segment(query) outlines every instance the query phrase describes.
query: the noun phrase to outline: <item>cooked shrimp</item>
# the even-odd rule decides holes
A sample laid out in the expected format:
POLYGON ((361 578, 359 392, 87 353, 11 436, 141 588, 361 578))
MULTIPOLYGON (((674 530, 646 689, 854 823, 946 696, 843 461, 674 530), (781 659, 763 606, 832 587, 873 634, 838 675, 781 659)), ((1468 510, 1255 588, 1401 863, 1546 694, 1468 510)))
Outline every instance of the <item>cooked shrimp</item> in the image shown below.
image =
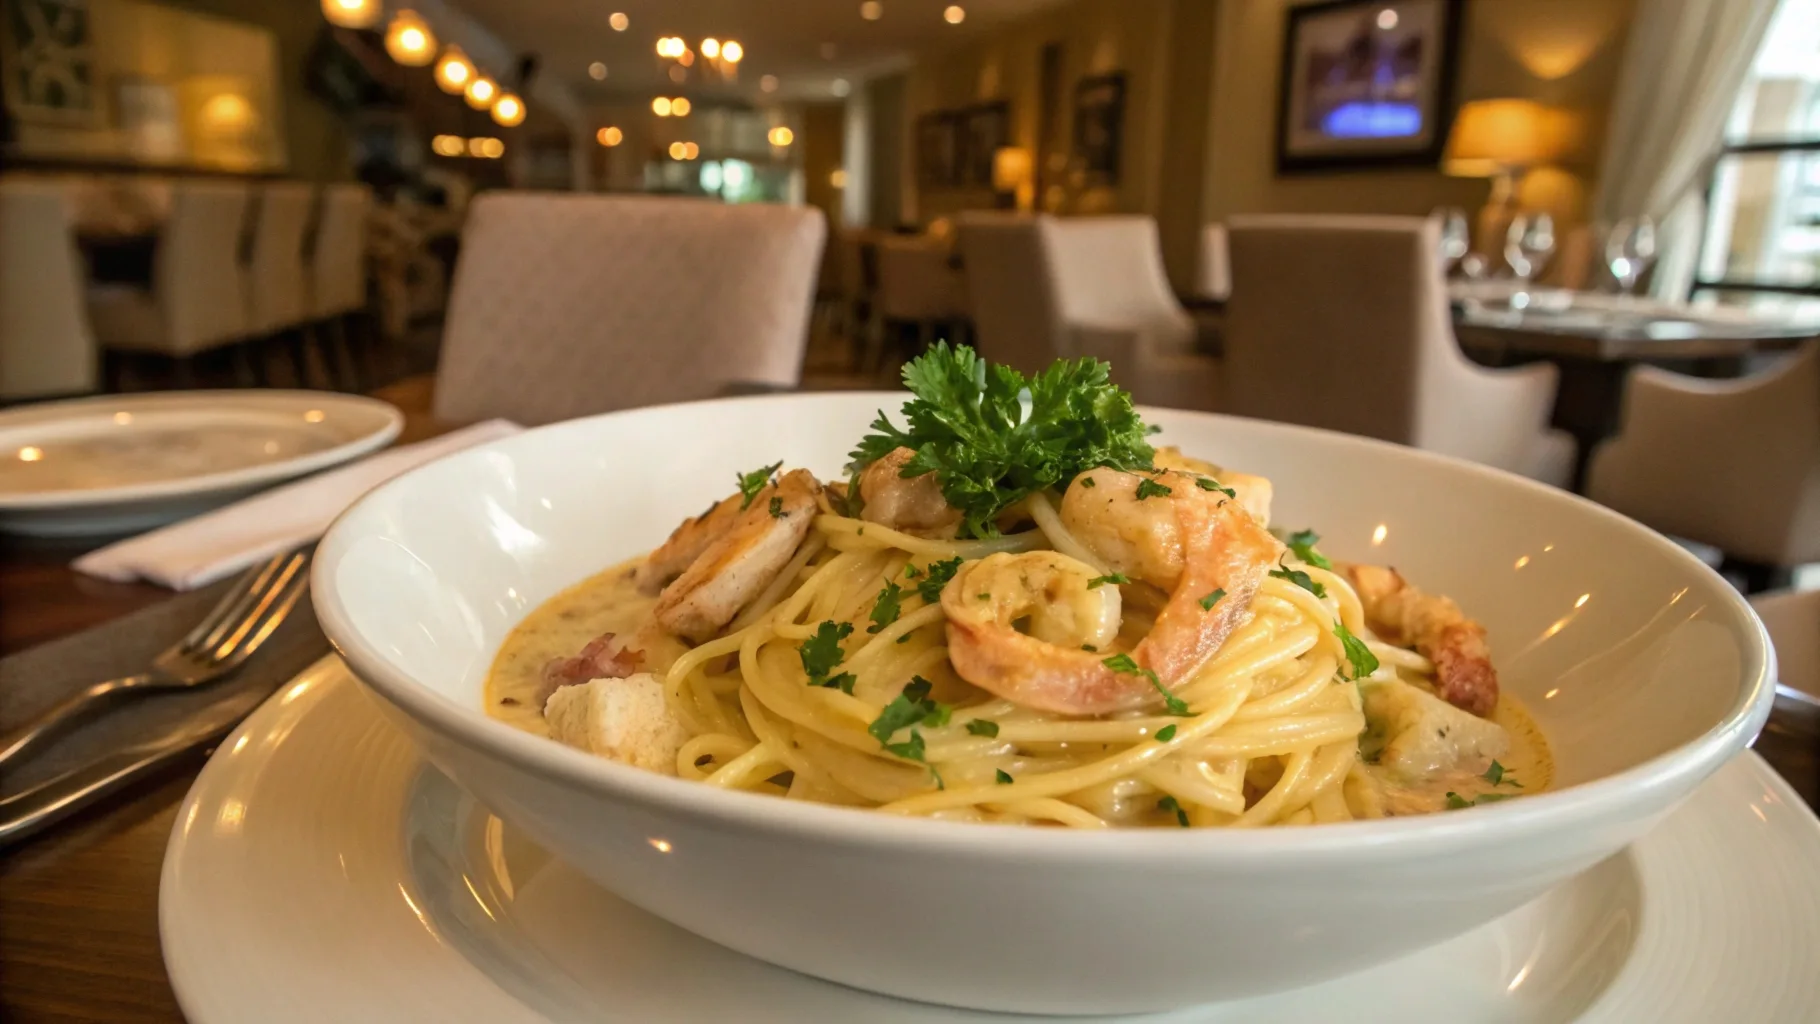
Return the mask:
MULTIPOLYGON (((653 612, 658 623, 672 633, 698 643, 715 635, 735 618, 739 610, 761 592, 794 555, 806 535, 816 512, 821 485, 807 470, 794 470, 759 492, 699 554, 677 578, 664 588, 653 612)), ((707 516, 712 519, 721 506, 707 516)))
MULTIPOLYGON (((1228 635, 1249 618, 1252 597, 1283 549, 1252 516, 1222 494, 1198 489, 1191 474, 1167 472, 1145 475, 1100 468, 1080 477, 1065 495, 1060 517, 1077 538, 1118 572, 1161 588, 1169 595, 1151 630, 1129 654, 1167 687, 1189 678, 1211 658, 1228 635), (1138 485, 1145 479, 1169 492, 1137 498, 1138 485), (1208 609, 1200 602, 1218 589, 1226 593, 1208 609)), ((1088 589, 1095 569, 1051 551, 996 556, 965 566, 941 595, 947 618, 951 661, 964 679, 1003 698, 1036 709, 1067 714, 1100 714, 1155 705, 1164 697, 1145 676, 1111 669, 1104 661, 1111 652, 1102 640, 1082 639, 1085 623, 1097 623, 1105 640, 1117 631, 1104 617, 1120 609, 1110 596, 1098 597, 1097 619, 1083 596, 1116 589, 1110 585, 1088 589), (1054 623, 1039 632, 1034 606, 1043 599, 1070 605, 1068 630, 1054 623), (1028 614, 1032 634, 1019 633, 1013 623, 1028 614)))
POLYGON ((1368 625, 1387 642, 1401 646, 1412 646, 1435 665, 1437 694, 1449 703, 1483 718, 1496 707, 1499 691, 1496 671, 1492 664, 1484 626, 1468 618, 1451 598, 1427 593, 1411 585, 1393 568, 1345 564, 1344 569, 1359 596, 1368 625))
POLYGON ((860 518, 910 534, 938 538, 954 537, 963 517, 961 511, 951 506, 943 495, 937 475, 933 472, 907 478, 901 475, 903 468, 915 454, 911 449, 901 446, 864 468, 859 477, 860 494, 863 502, 860 518))
POLYGON ((1223 468, 1212 463, 1186 455, 1177 447, 1170 446, 1156 449, 1154 463, 1157 469, 1179 470, 1211 478, 1224 487, 1231 489, 1240 505, 1268 527, 1274 487, 1267 478, 1223 468))

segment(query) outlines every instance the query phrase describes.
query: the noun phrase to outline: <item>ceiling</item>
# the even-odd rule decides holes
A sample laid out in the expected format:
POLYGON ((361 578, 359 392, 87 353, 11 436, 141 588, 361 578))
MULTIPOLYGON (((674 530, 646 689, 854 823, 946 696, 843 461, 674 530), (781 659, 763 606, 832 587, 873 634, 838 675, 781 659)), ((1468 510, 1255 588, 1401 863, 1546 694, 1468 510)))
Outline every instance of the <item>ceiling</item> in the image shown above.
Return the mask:
POLYGON ((942 13, 951 0, 883 0, 883 17, 869 22, 860 15, 861 0, 452 0, 513 48, 540 56, 540 74, 558 80, 587 105, 631 97, 687 95, 699 99, 761 99, 760 77, 773 74, 780 80, 776 98, 797 100, 834 99, 840 78, 854 85, 868 77, 907 66, 914 52, 951 46, 1057 3, 1061 0, 956 0, 967 12, 961 25, 946 24, 942 13), (666 35, 680 36, 695 50, 704 37, 739 40, 745 52, 736 83, 721 81, 698 59, 685 82, 677 85, 667 76, 672 61, 655 56, 656 40, 666 35), (619 33, 609 26, 609 16, 617 11, 629 16, 628 29, 619 33), (590 63, 605 63, 609 76, 602 82, 589 77, 590 63))

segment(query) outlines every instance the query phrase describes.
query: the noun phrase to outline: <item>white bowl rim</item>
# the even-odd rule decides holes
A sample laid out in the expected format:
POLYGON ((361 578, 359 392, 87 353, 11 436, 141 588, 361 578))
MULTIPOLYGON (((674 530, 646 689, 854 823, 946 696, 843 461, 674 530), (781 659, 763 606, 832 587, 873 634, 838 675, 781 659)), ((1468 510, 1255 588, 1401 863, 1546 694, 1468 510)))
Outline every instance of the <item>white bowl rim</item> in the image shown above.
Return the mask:
MULTIPOLYGON (((402 474, 365 495, 332 523, 318 548, 312 572, 312 597, 322 630, 362 684, 425 725, 548 781, 698 820, 862 848, 876 846, 994 859, 1093 863, 1107 858, 1162 867, 1190 864, 1256 864, 1261 858, 1285 866, 1437 855, 1548 834, 1597 820, 1634 817, 1624 809, 1658 802, 1662 811, 1749 742, 1767 719, 1774 696, 1775 658, 1767 632, 1744 598, 1710 567, 1656 531, 1585 498, 1502 470, 1406 446, 1317 428, 1212 413, 1140 407, 1140 413, 1158 412, 1255 425, 1354 449, 1384 450, 1523 488, 1539 497, 1618 524, 1710 583, 1749 628, 1739 695, 1721 719, 1698 737, 1641 763, 1592 781, 1468 811, 1291 828, 1239 829, 1111 829, 1103 831, 1001 827, 928 819, 723 790, 614 762, 519 730, 476 709, 461 706, 389 665, 361 640, 335 593, 332 571, 362 510, 409 483, 424 466, 402 474)), ((536 442, 539 436, 603 418, 681 406, 707 408, 735 404, 795 404, 864 398, 900 403, 904 392, 834 392, 722 398, 613 412, 543 426, 445 456, 453 460, 536 442)))
POLYGON ((110 394, 17 406, 0 413, 0 430, 16 426, 8 421, 64 411, 78 412, 90 407, 127 407, 134 411, 148 411, 168 406, 177 411, 196 412, 200 402, 205 413, 209 406, 253 408, 320 407, 346 415, 357 413, 375 417, 372 426, 361 435, 334 446, 284 460, 157 481, 88 489, 68 489, 0 495, 0 511, 74 510, 176 497, 198 497, 288 480, 352 460, 389 444, 403 431, 404 414, 391 403, 369 396, 303 389, 263 389, 253 388, 110 394))

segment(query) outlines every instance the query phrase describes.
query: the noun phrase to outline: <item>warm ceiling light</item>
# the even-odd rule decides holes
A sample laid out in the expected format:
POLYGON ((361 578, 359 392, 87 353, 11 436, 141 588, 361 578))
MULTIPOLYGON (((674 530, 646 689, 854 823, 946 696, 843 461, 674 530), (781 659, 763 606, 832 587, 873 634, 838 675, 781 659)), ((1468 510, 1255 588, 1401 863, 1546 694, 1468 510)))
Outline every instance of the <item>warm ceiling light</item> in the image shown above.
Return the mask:
POLYGON ((743 46, 736 41, 729 41, 721 46, 721 57, 725 62, 737 64, 743 59, 743 46))
POLYGON ((484 148, 483 155, 488 158, 495 159, 502 157, 505 151, 504 142, 496 138, 486 138, 484 142, 484 148))
POLYGON ((944 10, 943 15, 944 20, 950 24, 957 25, 963 22, 966 16, 964 9, 958 5, 950 5, 944 10))
POLYGON ((767 74, 761 77, 759 84, 761 91, 768 93, 777 91, 779 84, 779 79, 774 75, 767 74))
POLYGON ((432 141, 432 149, 436 154, 447 157, 460 157, 466 150, 466 143, 461 137, 450 135, 437 135, 432 141))
POLYGON ((692 66, 695 60, 695 55, 693 51, 685 49, 681 52, 677 58, 679 64, 684 68, 692 66))
POLYGON ((522 101, 514 94, 508 92, 500 95, 491 108, 491 113, 495 122, 504 127, 514 127, 522 123, 526 116, 526 110, 522 101))
POLYGON ((331 24, 352 29, 366 29, 375 25, 383 12, 379 0, 322 0, 321 7, 323 15, 331 24))
POLYGON ((695 160, 699 155, 699 146, 692 141, 684 143, 684 158, 688 160, 695 160))
POLYGON ((484 149, 484 139, 479 137, 468 139, 467 144, 468 152, 475 157, 482 157, 484 149))
POLYGON ((691 101, 684 97, 676 97, 671 102, 671 115, 675 117, 684 117, 688 116, 692 108, 691 101))
POLYGON ((680 141, 672 142, 668 148, 668 153, 673 160, 682 160, 685 158, 686 148, 685 144, 680 141))
POLYGON ((465 100, 470 107, 477 110, 488 110, 498 96, 499 90, 496 81, 483 74, 478 74, 466 87, 464 94, 465 100))
POLYGON ((778 147, 787 147, 794 141, 794 133, 790 128, 782 126, 771 128, 767 136, 771 145, 778 147))
POLYGON ((877 0, 866 0, 860 6, 860 15, 864 20, 873 21, 880 20, 884 12, 882 3, 877 0))
POLYGON ((721 45, 719 41, 711 36, 702 40, 699 48, 702 55, 707 58, 713 59, 719 56, 721 51, 721 45))
POLYGON ((1396 28, 1400 19, 1397 11, 1387 8, 1380 11, 1376 18, 1376 23, 1379 29, 1389 31, 1396 28))
POLYGON ((597 133, 597 140, 603 147, 611 147, 619 145, 623 140, 623 132, 618 127, 608 126, 600 129, 597 133))
POLYGON ((830 173, 830 184, 833 188, 840 189, 844 189, 847 182, 847 175, 844 169, 836 169, 830 173))
POLYGON ((623 32, 629 27, 629 18, 624 12, 614 12, 609 17, 608 21, 611 28, 616 31, 623 32))
POLYGON ((588 68, 588 73, 591 78, 596 81, 600 81, 605 80, 608 76, 608 68, 604 63, 596 61, 590 64, 588 68))
POLYGON ((838 97, 844 97, 850 94, 850 84, 845 78, 835 78, 830 85, 830 90, 832 94, 838 97))
POLYGON ((389 55, 401 65, 419 67, 427 65, 434 59, 436 51, 436 40, 428 25, 414 12, 405 10, 399 12, 388 26, 384 40, 385 47, 389 55))
POLYGON ((439 87, 447 93, 454 95, 461 94, 470 80, 475 77, 475 68, 459 47, 451 45, 444 50, 435 67, 434 77, 439 87))
POLYGON ((653 99, 651 105, 652 112, 659 117, 667 117, 671 115, 672 109, 672 104, 669 98, 660 96, 653 99))
POLYGON ((659 56, 675 59, 681 58, 688 50, 685 42, 679 37, 664 37, 657 41, 657 52, 659 56))

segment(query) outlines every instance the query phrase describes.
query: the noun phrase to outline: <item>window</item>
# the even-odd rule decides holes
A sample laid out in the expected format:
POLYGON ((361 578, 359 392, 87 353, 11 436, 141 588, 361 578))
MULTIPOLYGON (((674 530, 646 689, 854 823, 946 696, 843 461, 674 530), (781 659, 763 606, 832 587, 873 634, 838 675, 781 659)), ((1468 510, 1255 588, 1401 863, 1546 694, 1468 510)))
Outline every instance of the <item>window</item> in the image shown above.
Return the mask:
POLYGON ((1708 221, 1694 293, 1713 296, 1724 302, 1749 305, 1820 304, 1820 0, 1781 0, 1731 114, 1723 149, 1715 162, 1709 190, 1708 221))

